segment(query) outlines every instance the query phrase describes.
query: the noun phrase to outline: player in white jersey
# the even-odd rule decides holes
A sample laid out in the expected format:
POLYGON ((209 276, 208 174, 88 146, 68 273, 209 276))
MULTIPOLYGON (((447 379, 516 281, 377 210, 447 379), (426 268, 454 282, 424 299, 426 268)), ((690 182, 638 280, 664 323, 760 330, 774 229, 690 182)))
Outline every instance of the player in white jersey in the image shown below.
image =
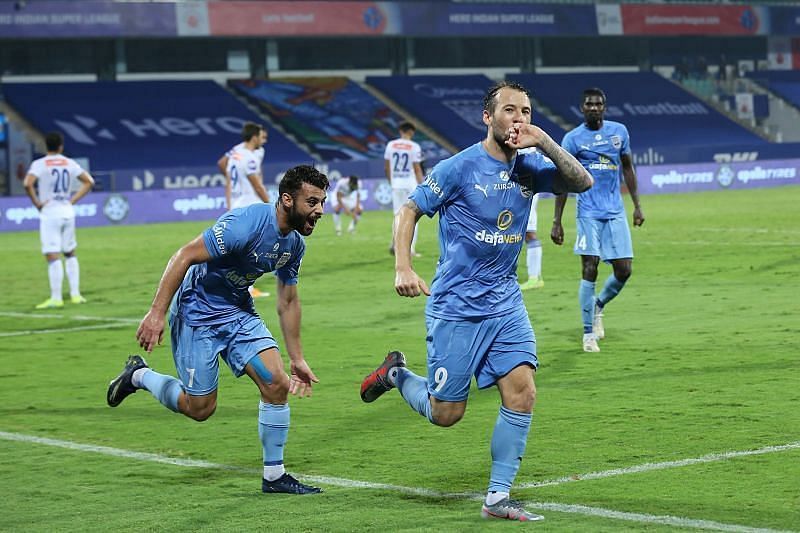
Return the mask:
POLYGON ((544 284, 541 274, 542 254, 542 245, 537 234, 537 206, 539 198, 538 193, 533 196, 525 236, 527 254, 526 252, 528 280, 519 286, 522 290, 526 290, 542 288, 544 284))
MULTIPOLYGON (((421 165, 422 157, 420 145, 412 140, 416 130, 415 126, 410 122, 403 122, 398 126, 400 137, 389 142, 385 149, 384 158, 385 162, 384 167, 386 176, 390 183, 393 193, 393 210, 396 217, 400 209, 406 202, 410 194, 423 179, 423 174, 421 165)), ((412 255, 417 256, 415 249, 417 237, 416 225, 411 243, 412 255)), ((394 254, 394 236, 389 252, 394 254)), ((393 237, 395 232, 395 224, 393 220, 393 237)))
POLYGON ((226 176, 226 204, 229 209, 246 206, 261 202, 269 203, 269 197, 262 181, 261 166, 263 162, 264 152, 263 146, 267 139, 266 131, 261 125, 250 122, 243 125, 241 136, 244 141, 230 150, 218 161, 218 165, 226 176))
POLYGON ((75 211, 73 205, 89 192, 94 183, 92 176, 73 160, 62 155, 63 147, 63 136, 57 132, 51 132, 45 136, 47 155, 33 162, 24 180, 24 186, 33 204, 40 212, 40 233, 42 252, 47 260, 50 289, 50 298, 35 307, 39 309, 63 307, 62 287, 64 271, 60 258, 63 252, 70 289, 71 302, 76 304, 85 303, 85 298, 81 295, 79 285, 79 265, 75 252, 77 245, 75 233, 75 211), (80 186, 75 193, 71 193, 74 180, 80 181, 80 186))
POLYGON ((336 184, 332 195, 333 201, 333 217, 336 234, 342 235, 340 214, 343 210, 344 213, 353 218, 348 227, 348 233, 354 233, 363 210, 361 200, 363 186, 357 175, 340 178, 336 184))
MULTIPOLYGON (((232 148, 218 160, 218 166, 225 176, 226 180, 225 192, 226 196, 226 205, 229 210, 234 208, 245 207, 257 203, 269 203, 269 196, 263 184, 261 171, 264 155, 263 145, 267 142, 267 132, 263 126, 250 122, 243 124, 241 135, 243 141, 232 148)), ((251 296, 256 298, 269 296, 270 292, 261 290, 253 285, 249 289, 251 296)))

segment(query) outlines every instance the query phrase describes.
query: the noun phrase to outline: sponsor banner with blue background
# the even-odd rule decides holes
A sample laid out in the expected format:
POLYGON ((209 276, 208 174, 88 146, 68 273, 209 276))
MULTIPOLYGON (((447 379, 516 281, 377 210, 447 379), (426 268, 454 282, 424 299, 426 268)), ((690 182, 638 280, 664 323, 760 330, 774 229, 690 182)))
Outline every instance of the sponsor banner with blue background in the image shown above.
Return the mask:
MULTIPOLYGON (((64 133, 66 156, 88 158, 91 170, 141 169, 145 164, 160 167, 212 165, 230 148, 240 142, 242 125, 249 120, 260 124, 262 119, 217 83, 210 81, 96 82, 88 83, 7 83, 1 88, 6 101, 42 133, 57 129, 64 133)), ((270 129, 265 158, 274 161, 311 161, 311 157, 279 132, 270 129)))
MULTIPOLYGON (((224 186, 225 179, 216 166, 208 165, 206 166, 180 167, 150 167, 142 169, 118 171, 110 174, 95 173, 96 185, 95 190, 106 192, 123 191, 136 191, 156 189, 192 189, 224 186)), ((362 179, 375 179, 384 177, 384 164, 382 160, 376 160, 351 162, 347 161, 322 163, 316 162, 312 165, 327 176, 333 184, 338 178, 354 175, 362 179)), ((287 170, 296 165, 309 164, 306 160, 297 162, 279 163, 267 162, 262 167, 263 182, 267 188, 276 186, 287 170)))
MULTIPOLYGON (((75 206, 78 227, 190 221, 214 220, 225 211, 225 196, 223 187, 208 187, 195 189, 159 189, 114 193, 91 193, 75 206)), ((669 165, 644 166, 637 169, 639 192, 645 194, 745 189, 786 185, 800 185, 800 159, 711 164, 669 165)), ((35 230, 39 228, 39 213, 27 197, 0 197, 0 232, 35 230)), ((384 179, 362 179, 365 210, 390 209, 392 202, 392 186, 384 179)), ((277 185, 269 185, 268 190, 272 198, 277 199, 277 185)), ((337 174, 330 172, 331 182, 330 198, 337 174)), ((331 214, 330 206, 325 207, 326 214, 331 214)))
POLYGON ((419 2, 402 5, 399 11, 401 34, 420 36, 428 35, 437 36, 479 36, 486 35, 509 36, 553 35, 597 35, 597 22, 595 8, 591 5, 572 5, 513 3, 485 3, 419 2))
POLYGON ((140 36, 177 36, 175 4, 156 2, 79 1, 47 0, 35 0, 26 2, 4 1, 0 3, 0 38, 20 38, 31 37, 54 38, 72 37, 83 38, 91 37, 140 36))
MULTIPOLYGON (((194 189, 167 189, 136 191, 119 193, 91 193, 75 205, 77 227, 93 226, 126 225, 168 222, 214 220, 225 212, 225 192, 221 187, 194 189)), ((39 228, 39 212, 26 197, 0 197, 0 232, 35 230, 39 228)), ((362 180, 362 206, 367 210, 390 209, 392 202, 392 189, 387 180, 362 180)), ((271 199, 278 199, 277 186, 268 186, 271 199)), ((330 199, 336 181, 332 181, 328 195, 330 199)), ((325 211, 328 216, 332 210, 327 204, 325 211)))
POLYGON ((708 191, 724 189, 743 189, 789 185, 800 185, 800 158, 789 160, 777 160, 714 164, 658 165, 637 168, 638 188, 639 192, 645 194, 708 191))

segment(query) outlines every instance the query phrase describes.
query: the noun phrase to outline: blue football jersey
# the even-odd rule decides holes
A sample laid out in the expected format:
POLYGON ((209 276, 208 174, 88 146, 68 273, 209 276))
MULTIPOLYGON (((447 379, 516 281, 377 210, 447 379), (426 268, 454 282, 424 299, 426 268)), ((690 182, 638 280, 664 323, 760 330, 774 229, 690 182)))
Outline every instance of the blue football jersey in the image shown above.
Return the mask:
POLYGON ((625 213, 620 188, 622 177, 622 167, 621 158, 623 154, 630 155, 629 135, 625 126, 618 122, 603 120, 603 126, 598 130, 591 130, 583 123, 566 134, 562 142, 563 148, 574 156, 588 170, 595 180, 593 187, 577 196, 577 216, 604 219, 613 218, 625 213))
POLYGON ((227 323, 241 312, 256 314, 252 298, 247 290, 263 273, 275 271, 279 279, 287 285, 296 284, 305 246, 304 238, 297 231, 291 231, 286 235, 281 234, 277 223, 276 204, 257 203, 247 207, 234 209, 221 216, 213 226, 205 230, 202 235, 206 247, 212 257, 210 261, 190 267, 176 296, 178 315, 191 325, 214 325, 227 323))
POLYGON ((495 159, 486 152, 480 142, 437 164, 422 184, 418 185, 410 197, 428 217, 439 212, 439 233, 440 255, 427 304, 427 312, 430 316, 447 319, 471 319, 498 316, 511 312, 523 303, 516 276, 516 264, 522 246, 533 195, 538 192, 552 192, 553 180, 558 174, 554 163, 538 152, 519 153, 510 164, 495 159))

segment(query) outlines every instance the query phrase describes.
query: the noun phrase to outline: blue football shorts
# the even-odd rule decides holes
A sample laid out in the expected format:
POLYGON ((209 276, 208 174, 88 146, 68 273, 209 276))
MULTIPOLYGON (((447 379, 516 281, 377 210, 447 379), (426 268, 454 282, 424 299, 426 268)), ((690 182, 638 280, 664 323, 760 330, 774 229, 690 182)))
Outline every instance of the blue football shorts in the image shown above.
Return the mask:
POLYGON ((236 377, 243 376, 247 363, 261 351, 278 346, 275 340, 259 316, 243 313, 237 318, 226 324, 205 326, 192 326, 186 323, 177 315, 170 313, 171 343, 174 361, 179 377, 188 395, 207 395, 218 388, 219 368, 218 356, 222 358, 236 377))
POLYGON ((577 232, 574 253, 578 255, 596 256, 607 262, 614 259, 633 258, 632 240, 628 223, 624 215, 610 219, 597 219, 586 217, 577 217, 577 232))
POLYGON ((462 401, 467 399, 473 374, 479 388, 488 388, 519 365, 526 364, 534 368, 538 367, 535 336, 526 309, 522 308, 502 316, 478 320, 449 320, 426 316, 427 342, 428 390, 431 396, 443 401, 462 401))

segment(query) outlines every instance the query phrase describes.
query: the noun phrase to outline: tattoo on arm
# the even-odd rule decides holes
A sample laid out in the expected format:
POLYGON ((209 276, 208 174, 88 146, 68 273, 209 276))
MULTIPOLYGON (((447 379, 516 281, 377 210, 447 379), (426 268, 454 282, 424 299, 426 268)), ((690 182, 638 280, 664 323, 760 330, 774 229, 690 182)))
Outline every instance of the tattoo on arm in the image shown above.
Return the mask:
POLYGON ((403 205, 413 211, 415 216, 415 220, 417 221, 423 216, 423 212, 413 200, 410 199, 403 205))
POLYGON ((592 184, 593 180, 588 172, 575 157, 554 142, 551 138, 545 145, 542 150, 555 164, 559 172, 561 179, 554 183, 554 192, 558 193, 571 192, 582 192, 588 189, 592 184))

